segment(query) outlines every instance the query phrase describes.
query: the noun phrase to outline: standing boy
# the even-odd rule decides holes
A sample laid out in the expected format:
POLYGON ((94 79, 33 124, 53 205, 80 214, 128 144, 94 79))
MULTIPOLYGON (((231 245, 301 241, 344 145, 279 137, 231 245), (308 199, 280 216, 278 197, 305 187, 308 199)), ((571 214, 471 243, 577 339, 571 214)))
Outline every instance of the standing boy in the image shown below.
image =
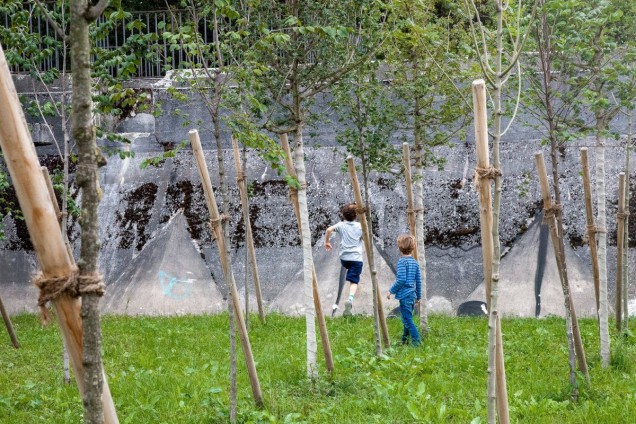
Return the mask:
MULTIPOLYGON (((357 215, 356 204, 352 203, 342 207, 341 213, 344 220, 326 229, 324 246, 327 252, 331 251, 332 247, 329 241, 332 233, 337 232, 341 237, 339 256, 342 266, 347 270, 346 279, 350 284, 349 293, 349 297, 345 304, 344 316, 351 315, 352 306, 357 289, 363 265, 362 248, 362 232, 360 223, 355 221, 357 215)), ((334 308, 338 308, 336 304, 334 308)))
POLYGON ((412 256, 415 246, 415 238, 408 234, 403 234, 398 237, 397 242, 398 247, 403 256, 399 260, 397 264, 396 280, 390 289, 387 295, 387 300, 394 294, 396 299, 400 301, 400 308, 401 316, 404 327, 402 338, 402 343, 407 345, 409 336, 411 336, 414 347, 420 345, 420 336, 417 327, 413 321, 413 310, 416 302, 419 302, 421 298, 421 271, 418 263, 412 256))

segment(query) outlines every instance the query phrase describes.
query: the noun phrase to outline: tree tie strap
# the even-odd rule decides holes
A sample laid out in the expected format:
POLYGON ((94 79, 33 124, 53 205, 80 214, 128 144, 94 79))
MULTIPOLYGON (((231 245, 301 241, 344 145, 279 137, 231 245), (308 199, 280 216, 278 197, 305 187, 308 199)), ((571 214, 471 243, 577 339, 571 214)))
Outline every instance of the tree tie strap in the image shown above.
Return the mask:
POLYGON ((485 168, 477 166, 475 170, 473 178, 474 182, 474 186, 477 191, 480 187, 480 183, 482 179, 493 179, 498 176, 502 176, 501 170, 496 168, 492 166, 485 168))
POLYGON ((77 267, 73 267, 68 275, 64 276, 46 278, 41 272, 34 277, 33 282, 40 290, 38 301, 38 305, 40 308, 42 323, 47 324, 50 320, 50 315, 46 307, 46 303, 54 300, 63 294, 75 298, 85 294, 94 294, 102 297, 104 293, 104 287, 101 274, 93 273, 85 275, 80 275, 77 267))
POLYGON ((605 227, 602 227, 594 225, 589 225, 585 228, 587 228, 587 232, 585 235, 584 240, 583 240, 585 244, 589 244, 590 237, 594 237, 594 234, 599 233, 606 233, 607 231, 605 227))
POLYGON ((214 230, 223 222, 225 222, 229 220, 229 219, 228 215, 224 214, 220 214, 217 218, 213 219, 210 220, 210 225, 212 229, 213 230, 214 230))
POLYGON ((549 220, 556 217, 563 209, 563 205, 555 203, 550 206, 551 207, 545 208, 544 209, 544 214, 543 223, 545 224, 549 224, 549 220))

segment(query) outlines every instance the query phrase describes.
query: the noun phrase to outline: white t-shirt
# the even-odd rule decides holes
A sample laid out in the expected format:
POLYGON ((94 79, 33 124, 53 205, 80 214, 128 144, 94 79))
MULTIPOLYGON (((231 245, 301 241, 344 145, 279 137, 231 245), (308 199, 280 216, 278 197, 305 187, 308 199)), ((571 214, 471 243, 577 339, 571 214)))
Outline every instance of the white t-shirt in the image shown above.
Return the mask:
POLYGON ((339 254, 339 258, 342 260, 363 262, 362 249, 362 232, 360 223, 356 221, 342 221, 334 225, 334 231, 339 234, 341 238, 339 254))

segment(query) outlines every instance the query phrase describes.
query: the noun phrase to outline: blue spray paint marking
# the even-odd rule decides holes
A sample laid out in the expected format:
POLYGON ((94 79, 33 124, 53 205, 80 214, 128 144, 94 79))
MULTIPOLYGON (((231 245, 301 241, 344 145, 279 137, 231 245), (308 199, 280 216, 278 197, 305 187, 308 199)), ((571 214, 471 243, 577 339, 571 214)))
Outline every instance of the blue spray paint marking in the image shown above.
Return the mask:
POLYGON ((179 279, 168 274, 166 272, 160 271, 158 274, 159 283, 165 296, 169 297, 176 300, 182 300, 188 297, 192 290, 192 280, 188 279, 179 279))

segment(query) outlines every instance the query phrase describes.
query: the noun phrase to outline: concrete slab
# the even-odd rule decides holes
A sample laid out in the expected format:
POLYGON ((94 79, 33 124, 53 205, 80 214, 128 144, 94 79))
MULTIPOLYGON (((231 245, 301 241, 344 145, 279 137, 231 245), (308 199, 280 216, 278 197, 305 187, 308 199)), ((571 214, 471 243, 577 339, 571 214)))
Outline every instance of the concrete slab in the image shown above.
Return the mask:
MULTIPOLYGON (((501 279, 499 285, 499 309, 501 314, 508 316, 535 317, 537 310, 537 298, 535 294, 535 284, 540 281, 540 308, 538 316, 543 317, 550 315, 565 316, 564 298, 553 249, 546 226, 541 224, 543 214, 539 214, 526 233, 519 238, 507 255, 502 258, 500 272, 501 279)), ((595 297, 591 269, 574 253, 572 247, 565 245, 568 277, 572 296, 578 317, 586 317, 595 316, 595 297)), ((485 301, 485 288, 482 282, 466 300, 476 300, 485 301)))
POLYGON ((104 312, 122 314, 137 314, 160 315, 212 313, 220 312, 224 307, 223 297, 212 278, 210 272, 188 232, 184 215, 179 212, 160 230, 159 234, 142 249, 131 261, 118 278, 107 285, 105 297, 101 305, 104 312))

